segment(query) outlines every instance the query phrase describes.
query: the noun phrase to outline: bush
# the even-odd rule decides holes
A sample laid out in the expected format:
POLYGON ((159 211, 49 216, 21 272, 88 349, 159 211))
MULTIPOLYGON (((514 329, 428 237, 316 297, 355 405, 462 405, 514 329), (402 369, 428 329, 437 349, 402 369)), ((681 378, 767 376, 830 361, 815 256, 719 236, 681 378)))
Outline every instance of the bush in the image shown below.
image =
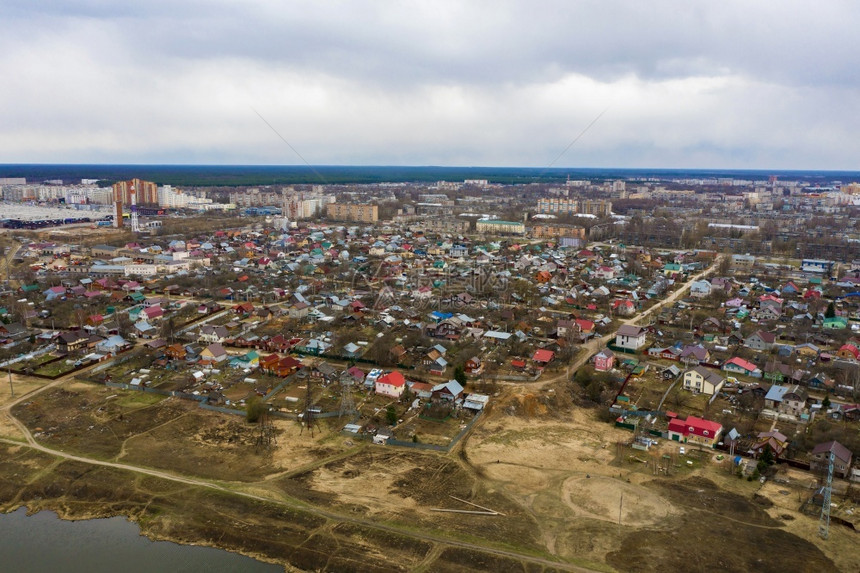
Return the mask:
POLYGON ((246 420, 250 423, 257 423, 263 415, 268 410, 268 406, 259 396, 254 396, 247 401, 245 411, 246 409, 246 420))

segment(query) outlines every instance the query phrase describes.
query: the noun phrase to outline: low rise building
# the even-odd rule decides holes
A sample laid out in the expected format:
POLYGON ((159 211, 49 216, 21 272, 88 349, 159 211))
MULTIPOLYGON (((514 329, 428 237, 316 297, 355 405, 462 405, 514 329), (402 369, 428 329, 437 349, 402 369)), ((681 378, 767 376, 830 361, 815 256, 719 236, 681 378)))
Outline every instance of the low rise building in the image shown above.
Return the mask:
POLYGON ((480 220, 476 222, 476 229, 479 233, 498 234, 502 235, 511 234, 521 235, 525 234, 525 227, 524 223, 520 222, 496 220, 480 220))

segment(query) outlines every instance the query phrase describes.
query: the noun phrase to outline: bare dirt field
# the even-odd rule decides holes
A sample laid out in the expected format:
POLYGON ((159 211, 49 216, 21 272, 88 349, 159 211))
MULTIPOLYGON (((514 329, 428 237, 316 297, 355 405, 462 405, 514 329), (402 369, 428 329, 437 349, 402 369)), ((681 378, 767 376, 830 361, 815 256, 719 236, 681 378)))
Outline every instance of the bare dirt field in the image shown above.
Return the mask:
POLYGON ((677 509, 664 498, 655 492, 614 478, 596 477, 576 477, 565 480, 562 486, 562 498, 576 515, 622 524, 629 527, 639 527, 664 525, 678 513, 677 509))
MULTIPOLYGON (((688 570, 767 571, 831 569, 854 570, 855 558, 848 559, 811 533, 798 527, 798 522, 810 523, 810 518, 784 519, 765 510, 770 503, 755 495, 753 484, 730 476, 720 463, 713 463, 710 455, 695 459, 693 468, 673 457, 671 477, 654 477, 651 465, 618 459, 616 442, 630 439, 631 434, 596 420, 592 411, 577 409, 554 417, 535 407, 533 416, 510 415, 525 399, 521 393, 496 404, 493 413, 471 435, 464 448, 467 459, 483 478, 484 487, 497 488, 528 509, 538 525, 538 535, 548 550, 557 555, 594 568, 609 566, 620 571, 688 570), (787 547, 804 558, 800 569, 787 555, 787 547), (728 492, 719 486, 724 481, 732 486, 728 492), (702 478, 699 474, 711 476, 714 480, 702 478)), ((636 452, 635 459, 658 460, 665 449, 673 447, 665 443, 653 453, 636 452)), ((540 404, 547 396, 533 398, 540 404)))
MULTIPOLYGON (((57 508, 65 516, 130 515, 153 537, 212 544, 271 559, 302 570, 357 571, 539 571, 568 570, 624 571, 858 571, 857 533, 835 525, 827 542, 817 537, 817 520, 798 511, 808 483, 794 474, 789 485, 752 482, 736 478, 708 451, 689 466, 673 457, 671 475, 656 474, 652 466, 620 454, 617 444, 632 435, 599 419, 593 410, 578 408, 546 390, 537 395, 510 390, 499 397, 451 453, 376 445, 336 432, 341 423, 329 419, 312 433, 290 420, 274 419, 274 445, 258 446, 259 428, 240 417, 207 411, 190 402, 85 383, 63 383, 17 405, 12 412, 48 447, 97 459, 168 472, 191 482, 66 459, 5 442, 0 444, 0 508, 8 510, 23 504, 57 508)), ((659 460, 663 449, 674 447, 664 443, 654 452, 636 452, 634 458, 659 460)), ((13 438, 15 427, 4 423, 0 432, 13 438)))

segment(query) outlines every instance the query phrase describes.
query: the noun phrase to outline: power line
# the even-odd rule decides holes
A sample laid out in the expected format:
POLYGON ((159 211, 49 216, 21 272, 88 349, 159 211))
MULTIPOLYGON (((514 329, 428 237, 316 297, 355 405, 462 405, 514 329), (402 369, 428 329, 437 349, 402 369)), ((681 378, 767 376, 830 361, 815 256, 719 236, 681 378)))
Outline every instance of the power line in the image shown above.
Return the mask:
POLYGON ((326 186, 328 183, 316 169, 299 153, 297 149, 290 144, 256 109, 252 106, 249 106, 254 112, 299 158, 326 186))
POLYGON ((558 155, 547 165, 546 169, 550 168, 580 139, 584 136, 587 131, 608 111, 609 107, 607 107, 597 115, 558 155))

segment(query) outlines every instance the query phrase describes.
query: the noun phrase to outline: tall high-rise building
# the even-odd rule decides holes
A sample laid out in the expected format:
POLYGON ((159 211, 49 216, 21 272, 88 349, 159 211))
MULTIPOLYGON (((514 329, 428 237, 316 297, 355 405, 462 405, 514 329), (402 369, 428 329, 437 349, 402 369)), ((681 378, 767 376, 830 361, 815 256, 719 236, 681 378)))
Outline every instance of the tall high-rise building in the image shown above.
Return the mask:
POLYGON ((158 189, 156 183, 142 180, 135 178, 131 180, 118 182, 113 185, 114 200, 129 205, 131 204, 130 193, 131 188, 134 188, 136 195, 136 201, 137 205, 158 205, 158 189))

